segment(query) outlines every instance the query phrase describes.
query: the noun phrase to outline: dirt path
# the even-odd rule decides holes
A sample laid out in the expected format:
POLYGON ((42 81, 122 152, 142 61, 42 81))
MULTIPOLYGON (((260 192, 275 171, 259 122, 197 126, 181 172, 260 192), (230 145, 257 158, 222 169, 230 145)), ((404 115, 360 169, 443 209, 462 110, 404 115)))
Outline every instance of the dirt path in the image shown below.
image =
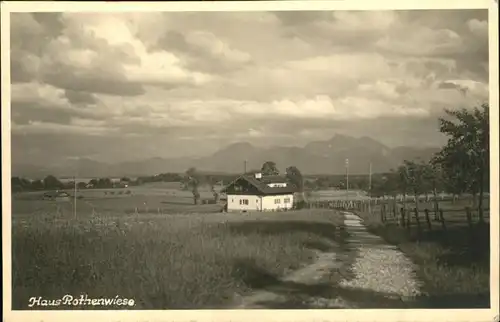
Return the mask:
POLYGON ((414 298, 419 295, 421 286, 414 273, 413 263, 395 247, 388 245, 379 237, 368 232, 359 217, 349 212, 344 212, 344 223, 347 237, 344 241, 344 249, 340 252, 318 252, 317 259, 314 263, 296 271, 280 279, 276 284, 256 291, 252 294, 238 299, 239 305, 235 308, 396 308, 411 307, 414 298))
POLYGON ((396 247, 391 245, 387 245, 383 239, 368 232, 362 222, 361 218, 351 213, 346 212, 344 221, 350 236, 348 240, 348 246, 357 249, 357 256, 352 266, 352 270, 354 278, 346 280, 342 280, 339 284, 342 288, 349 289, 364 290, 380 294, 384 294, 389 299, 399 300, 403 302, 408 302, 413 300, 417 296, 421 295, 421 283, 419 283, 414 272, 414 264, 396 247))

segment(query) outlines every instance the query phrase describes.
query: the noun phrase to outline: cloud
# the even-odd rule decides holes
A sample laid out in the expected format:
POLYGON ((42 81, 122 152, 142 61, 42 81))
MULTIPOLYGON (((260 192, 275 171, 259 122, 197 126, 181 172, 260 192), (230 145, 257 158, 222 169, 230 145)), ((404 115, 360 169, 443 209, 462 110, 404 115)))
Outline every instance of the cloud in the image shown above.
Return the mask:
POLYGON ((167 49, 183 57, 185 65, 196 70, 204 71, 210 73, 218 73, 229 72, 246 66, 252 62, 252 57, 247 53, 234 48, 226 42, 221 40, 217 36, 210 32, 198 30, 184 32, 176 31, 168 31, 159 39, 157 44, 153 47, 156 49, 167 49))
POLYGON ((438 88, 443 89, 455 89, 459 91, 464 95, 468 94, 467 93, 468 88, 454 83, 452 82, 444 81, 446 82, 441 82, 438 86, 438 88))
POLYGON ((479 100, 485 100, 488 96, 489 92, 489 88, 484 84, 480 82, 468 80, 447 80, 447 81, 440 83, 438 87, 441 89, 456 89, 464 95, 474 96, 473 97, 479 100))
POLYGON ((12 30, 14 39, 23 39, 23 41, 13 41, 12 50, 18 54, 13 61, 12 79, 16 82, 23 82, 38 80, 67 90, 128 96, 141 95, 145 93, 144 86, 148 85, 169 88, 180 86, 195 86, 202 85, 211 80, 210 75, 185 68, 182 61, 173 54, 164 50, 152 53, 147 50, 145 46, 133 33, 123 16, 116 15, 78 13, 80 14, 65 14, 58 18, 63 27, 59 34, 44 33, 47 28, 39 22, 48 23, 52 14, 38 14, 38 21, 28 14, 14 14, 12 30), (42 36, 46 39, 43 45, 36 41, 34 46, 26 46, 25 42, 42 36))
POLYGON ((335 27, 336 32, 344 32, 348 31, 353 32, 372 32, 385 31, 394 26, 398 21, 398 16, 396 11, 363 11, 359 12, 353 11, 336 11, 332 13, 333 19, 333 27, 335 27))
POLYGON ((488 22, 484 20, 472 19, 468 21, 467 20, 467 25, 471 32, 478 36, 483 38, 487 38, 488 32, 488 22))
POLYGON ((65 91, 65 95, 69 102, 73 104, 93 104, 97 103, 97 101, 94 95, 87 92, 80 92, 66 89, 65 91))
POLYGON ((19 124, 21 125, 14 124, 13 129, 13 133, 19 133, 35 135, 42 134, 80 134, 101 136, 103 135, 112 133, 113 129, 102 127, 97 126, 89 124, 78 124, 78 122, 73 122, 70 124, 63 124, 47 122, 35 121, 31 121, 27 124, 19 124))
MULTIPOLYGON (((232 140, 251 140, 265 144, 292 144, 329 136, 337 130, 352 135, 368 135, 395 145, 404 145, 421 135, 428 142, 442 142, 436 123, 444 108, 471 107, 488 100, 488 16, 486 10, 414 10, 410 11, 327 11, 237 12, 65 13, 12 14, 11 29, 12 128, 15 141, 31 147, 47 144, 40 137, 64 136, 69 141, 77 137, 85 147, 96 143, 100 148, 82 148, 82 153, 113 159, 112 155, 124 157, 115 146, 132 144, 136 155, 170 154, 157 146, 168 146, 173 156, 213 151, 232 140), (186 146, 184 142, 190 138, 195 143, 186 146)), ((58 148, 56 154, 66 153, 58 148)))
POLYGON ((376 46, 381 49, 390 52, 414 56, 444 56, 460 52, 463 48, 463 40, 456 32, 446 29, 437 30, 422 26, 417 30, 412 30, 405 34, 403 33, 393 36, 386 36, 377 41, 376 46))

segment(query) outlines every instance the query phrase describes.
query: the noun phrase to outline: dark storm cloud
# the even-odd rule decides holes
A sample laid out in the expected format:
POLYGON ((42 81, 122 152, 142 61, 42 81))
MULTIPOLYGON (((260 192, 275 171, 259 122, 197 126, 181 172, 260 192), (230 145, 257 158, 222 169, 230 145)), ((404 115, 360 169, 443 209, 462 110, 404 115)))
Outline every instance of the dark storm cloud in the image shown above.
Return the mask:
POLYGON ((158 41, 153 48, 158 50, 167 50, 181 55, 185 66, 191 69, 198 70, 210 73, 223 73, 247 67, 252 62, 251 57, 244 53, 233 48, 219 39, 209 32, 193 32, 187 35, 180 31, 172 30, 166 32, 158 41))
POLYGON ((75 104, 95 104, 97 101, 94 95, 91 94, 86 92, 82 92, 66 89, 65 91, 65 95, 69 102, 75 104))
POLYGON ((18 52, 14 50, 15 51, 11 51, 11 64, 10 69, 11 79, 11 83, 22 83, 29 82, 36 77, 36 72, 27 65, 25 59, 23 59, 23 54, 18 52))
POLYGON ((294 26, 300 26, 300 25, 323 20, 333 20, 332 11, 277 11, 272 13, 285 25, 294 26))
POLYGON ((44 76, 44 80, 49 84, 66 90, 82 92, 98 93, 123 96, 136 96, 144 94, 145 90, 141 84, 132 83, 128 82, 125 78, 118 75, 111 77, 101 77, 100 75, 92 73, 73 74, 68 70, 66 73, 59 70, 47 70, 44 76))
POLYGON ((455 89, 462 93, 462 94, 466 95, 467 91, 468 91, 467 87, 461 86, 453 83, 447 82, 443 82, 439 84, 438 88, 443 89, 455 89))
POLYGON ((21 102, 17 103, 13 103, 11 108, 12 110, 12 121, 19 125, 23 125, 30 124, 30 122, 42 122, 62 124, 70 124, 72 116, 75 116, 74 112, 70 110, 58 109, 52 109, 45 106, 36 102, 21 102))

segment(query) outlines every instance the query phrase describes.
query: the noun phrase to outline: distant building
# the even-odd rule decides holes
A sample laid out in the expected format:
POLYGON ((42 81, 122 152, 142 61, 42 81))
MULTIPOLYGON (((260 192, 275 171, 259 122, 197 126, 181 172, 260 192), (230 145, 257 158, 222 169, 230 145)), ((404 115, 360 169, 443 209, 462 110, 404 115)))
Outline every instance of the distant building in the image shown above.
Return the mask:
POLYGON ((223 189, 220 192, 226 195, 228 212, 235 211, 273 211, 291 209, 293 205, 294 192, 298 189, 293 185, 287 182, 285 178, 280 176, 263 176, 260 172, 252 175, 243 175, 239 177, 223 189))
POLYGON ((70 199, 70 195, 66 192, 60 191, 51 191, 53 192, 48 192, 44 193, 43 198, 44 200, 61 201, 66 201, 70 199))

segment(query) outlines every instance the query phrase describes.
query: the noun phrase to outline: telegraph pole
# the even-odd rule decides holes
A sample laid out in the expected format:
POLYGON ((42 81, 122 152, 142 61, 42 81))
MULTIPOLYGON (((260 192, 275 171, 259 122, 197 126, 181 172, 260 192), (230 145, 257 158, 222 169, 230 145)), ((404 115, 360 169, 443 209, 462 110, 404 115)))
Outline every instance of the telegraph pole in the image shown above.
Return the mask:
POLYGON ((244 160, 244 175, 248 174, 247 173, 247 160, 244 160))
POLYGON ((372 194, 371 189, 372 191, 372 164, 370 161, 369 168, 369 202, 368 209, 370 214, 371 214, 371 210, 372 194))
POLYGON ((77 205, 76 207, 77 197, 77 187, 76 176, 74 176, 74 217, 76 220, 76 213, 77 205))
POLYGON ((349 160, 347 157, 345 161, 346 171, 346 202, 348 202, 349 194, 349 160))

